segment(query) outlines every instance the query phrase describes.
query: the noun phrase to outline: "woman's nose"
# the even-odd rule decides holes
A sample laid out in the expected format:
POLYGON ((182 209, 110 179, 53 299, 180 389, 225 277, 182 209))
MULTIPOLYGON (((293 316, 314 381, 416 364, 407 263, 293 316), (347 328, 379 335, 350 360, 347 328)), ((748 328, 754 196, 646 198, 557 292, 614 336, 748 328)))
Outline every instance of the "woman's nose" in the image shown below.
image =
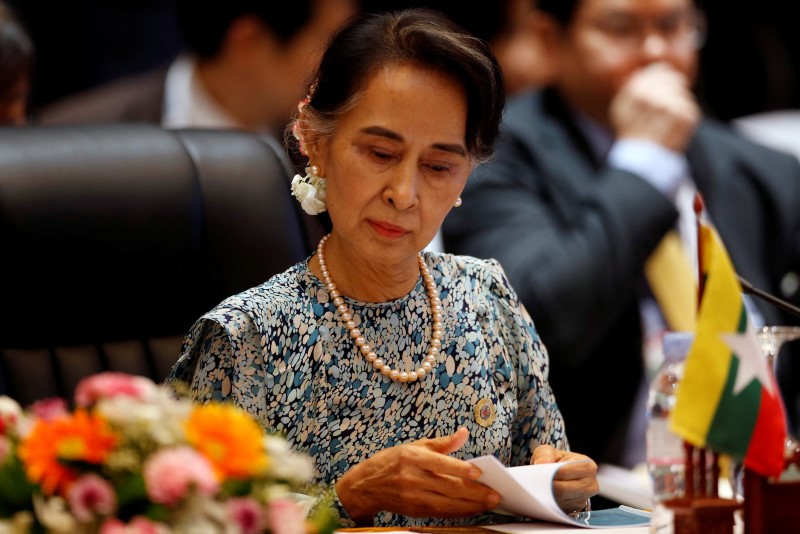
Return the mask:
POLYGON ((419 172, 416 166, 407 165, 401 165, 395 170, 389 180, 384 191, 384 199, 398 210, 406 210, 416 205, 418 198, 418 192, 419 172))

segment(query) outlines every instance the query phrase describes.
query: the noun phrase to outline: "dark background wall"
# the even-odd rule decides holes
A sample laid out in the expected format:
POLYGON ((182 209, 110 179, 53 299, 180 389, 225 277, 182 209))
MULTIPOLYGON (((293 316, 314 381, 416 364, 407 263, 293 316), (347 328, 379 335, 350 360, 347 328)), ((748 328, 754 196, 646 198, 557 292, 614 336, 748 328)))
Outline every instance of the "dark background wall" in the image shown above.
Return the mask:
POLYGON ((794 11, 795 3, 784 0, 700 0, 707 15, 709 29, 707 42, 702 52, 701 81, 698 90, 706 108, 720 118, 727 119, 758 112, 786 108, 800 108, 800 31, 794 11))
POLYGON ((141 71, 167 62, 177 53, 181 45, 174 18, 174 0, 6 0, 26 26, 37 48, 37 57, 32 98, 33 109, 66 95, 110 80, 119 76, 141 71))

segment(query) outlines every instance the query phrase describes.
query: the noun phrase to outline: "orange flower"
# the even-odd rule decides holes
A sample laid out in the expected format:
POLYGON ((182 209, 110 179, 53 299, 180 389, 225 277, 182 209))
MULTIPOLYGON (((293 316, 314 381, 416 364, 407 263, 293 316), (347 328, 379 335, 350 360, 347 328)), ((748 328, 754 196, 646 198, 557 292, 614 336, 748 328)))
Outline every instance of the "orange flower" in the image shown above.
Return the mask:
POLYGON ((210 461, 217 476, 222 480, 229 478, 243 478, 256 475, 264 470, 268 463, 263 441, 263 431, 257 422, 248 414, 237 407, 229 404, 209 404, 196 407, 186 422, 187 441, 210 461))
POLYGON ((118 441, 117 437, 101 417, 78 409, 74 414, 65 414, 50 420, 38 420, 30 432, 22 441, 19 448, 19 456, 23 463, 29 479, 40 484, 45 495, 51 495, 58 492, 63 495, 69 486, 78 476, 77 472, 63 463, 73 461, 94 464, 101 464, 118 441))

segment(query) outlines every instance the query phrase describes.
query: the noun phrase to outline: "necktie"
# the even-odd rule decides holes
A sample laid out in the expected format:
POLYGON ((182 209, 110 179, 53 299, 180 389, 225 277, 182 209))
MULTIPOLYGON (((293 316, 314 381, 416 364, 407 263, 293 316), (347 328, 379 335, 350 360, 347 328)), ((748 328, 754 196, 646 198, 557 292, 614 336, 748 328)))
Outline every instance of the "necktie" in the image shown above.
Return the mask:
POLYGON ((675 231, 670 231, 664 237, 645 264, 645 274, 653 294, 670 329, 674 331, 690 331, 694 329, 697 304, 697 287, 691 266, 683 250, 680 238, 675 231))

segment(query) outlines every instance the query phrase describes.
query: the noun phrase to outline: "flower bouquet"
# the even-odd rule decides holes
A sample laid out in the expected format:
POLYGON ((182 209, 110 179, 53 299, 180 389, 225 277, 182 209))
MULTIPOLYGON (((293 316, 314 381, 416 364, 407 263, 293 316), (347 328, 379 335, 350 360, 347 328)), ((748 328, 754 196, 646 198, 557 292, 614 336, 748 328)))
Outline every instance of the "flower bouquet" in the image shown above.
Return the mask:
POLYGON ((313 500, 298 494, 313 474, 309 458, 292 452, 281 437, 268 435, 247 413, 230 404, 197 405, 142 377, 116 373, 102 373, 85 379, 76 387, 75 408, 70 411, 62 399, 41 400, 25 410, 9 397, 0 397, 0 534, 37 532, 114 534, 223 533, 319 534, 335 529, 334 519, 322 505, 311 518, 307 513, 313 500))

